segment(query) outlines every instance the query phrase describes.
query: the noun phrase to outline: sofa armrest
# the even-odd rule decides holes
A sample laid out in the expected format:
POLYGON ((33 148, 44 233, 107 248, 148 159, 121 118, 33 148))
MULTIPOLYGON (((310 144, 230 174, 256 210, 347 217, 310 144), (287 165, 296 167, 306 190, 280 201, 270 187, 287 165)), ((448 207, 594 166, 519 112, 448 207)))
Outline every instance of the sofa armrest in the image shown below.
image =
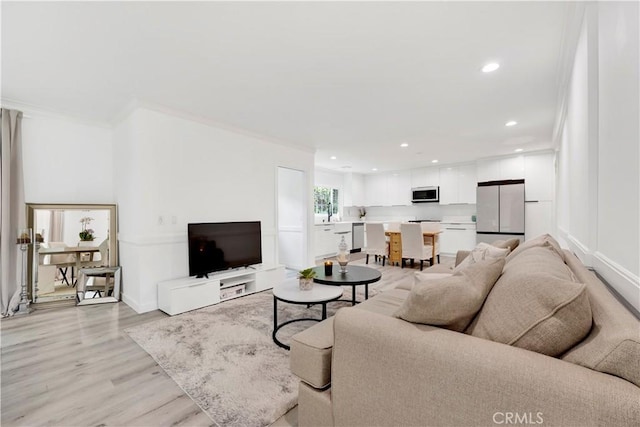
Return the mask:
POLYGON ((540 354, 436 327, 414 324, 362 310, 347 308, 338 311, 334 323, 334 342, 332 368, 332 402, 335 425, 430 425, 449 426, 514 424, 517 416, 520 424, 535 424, 577 426, 596 425, 640 425, 640 388, 625 380, 540 354))
POLYGON ((457 266, 469 255, 471 251, 461 250, 459 250, 456 255, 455 266, 457 266))

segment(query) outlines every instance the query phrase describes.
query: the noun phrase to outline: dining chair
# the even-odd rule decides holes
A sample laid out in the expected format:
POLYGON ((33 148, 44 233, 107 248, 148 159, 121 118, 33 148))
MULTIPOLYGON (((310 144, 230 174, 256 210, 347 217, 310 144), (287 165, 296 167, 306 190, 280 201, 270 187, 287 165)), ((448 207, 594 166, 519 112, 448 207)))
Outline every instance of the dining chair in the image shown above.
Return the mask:
POLYGON ((385 266, 385 261, 388 256, 388 246, 385 235, 384 226, 382 223, 365 223, 366 245, 365 249, 366 257, 366 264, 368 264, 370 255, 375 255, 375 261, 379 260, 378 257, 382 257, 382 266, 385 266))
POLYGON ((94 255, 92 260, 83 261, 82 264, 83 267, 101 267, 109 265, 109 240, 108 238, 102 241, 98 247, 99 256, 94 255))
MULTIPOLYGON (((437 232, 441 231, 441 224, 437 222, 422 222, 420 224, 423 232, 437 232)), ((440 263, 440 234, 436 234, 432 241, 430 237, 424 237, 427 239, 435 246, 435 252, 437 259, 437 263, 440 263)))
MULTIPOLYGON (((49 260, 48 264, 55 265, 58 271, 62 277, 61 281, 68 286, 72 286, 74 278, 74 270, 76 262, 75 254, 49 254, 49 260), (71 283, 67 276, 69 266, 71 269, 71 283)), ((48 242, 41 245, 48 245, 49 248, 63 248, 68 246, 65 242, 48 242)))
POLYGON ((420 260, 420 270, 423 269, 424 260, 431 260, 430 265, 433 264, 432 254, 433 248, 431 245, 425 245, 421 225, 417 223, 402 223, 400 226, 401 235, 402 257, 401 265, 403 268, 407 259, 411 260, 411 266, 414 266, 414 260, 420 260))

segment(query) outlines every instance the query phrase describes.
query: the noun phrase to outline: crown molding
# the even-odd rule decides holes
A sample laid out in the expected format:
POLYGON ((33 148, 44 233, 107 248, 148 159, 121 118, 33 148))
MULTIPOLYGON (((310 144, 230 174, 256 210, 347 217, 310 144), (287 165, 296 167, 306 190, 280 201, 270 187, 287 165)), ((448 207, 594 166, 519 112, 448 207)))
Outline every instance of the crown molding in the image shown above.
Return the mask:
POLYGON ((88 126, 104 128, 105 129, 113 129, 112 123, 82 118, 72 113, 56 111, 47 107, 31 104, 8 98, 0 98, 0 103, 4 109, 5 108, 15 109, 23 112, 23 119, 41 118, 45 118, 68 121, 88 126))
POLYGON ((563 128, 566 117, 569 92, 569 86, 574 63, 575 55, 587 6, 584 2, 567 2, 565 7, 567 8, 567 19, 565 23, 564 30, 558 56, 557 73, 557 86, 558 90, 556 106, 557 106, 555 124, 553 129, 551 142, 556 150, 559 146, 563 128))
POLYGON ((249 130, 224 123, 199 115, 186 112, 164 105, 136 98, 127 103, 123 108, 114 118, 111 124, 114 126, 125 119, 137 109, 145 109, 211 127, 224 130, 278 145, 311 153, 315 153, 317 148, 307 145, 293 142, 257 133, 249 130))

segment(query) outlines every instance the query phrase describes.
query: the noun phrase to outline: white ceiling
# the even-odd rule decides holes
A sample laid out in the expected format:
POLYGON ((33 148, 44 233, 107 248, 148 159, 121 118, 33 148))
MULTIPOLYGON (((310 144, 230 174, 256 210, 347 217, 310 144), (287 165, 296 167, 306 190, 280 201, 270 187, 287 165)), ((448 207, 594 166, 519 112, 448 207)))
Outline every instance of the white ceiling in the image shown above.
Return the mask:
POLYGON ((197 2, 169 2, 123 3, 79 2, 15 3, 2 1, 2 96, 4 101, 22 103, 94 121, 111 122, 135 98, 283 141, 317 148, 316 165, 324 168, 362 172, 403 169, 430 165, 433 158, 443 164, 512 153, 516 147, 531 150, 550 148, 557 105, 562 42, 568 19, 567 2, 323 2, 197 2), (498 61, 502 66, 494 73, 484 74, 479 69, 489 61, 498 61), (518 120, 518 126, 504 127, 507 120, 518 120), (399 144, 409 142, 409 148, 401 149, 399 144))

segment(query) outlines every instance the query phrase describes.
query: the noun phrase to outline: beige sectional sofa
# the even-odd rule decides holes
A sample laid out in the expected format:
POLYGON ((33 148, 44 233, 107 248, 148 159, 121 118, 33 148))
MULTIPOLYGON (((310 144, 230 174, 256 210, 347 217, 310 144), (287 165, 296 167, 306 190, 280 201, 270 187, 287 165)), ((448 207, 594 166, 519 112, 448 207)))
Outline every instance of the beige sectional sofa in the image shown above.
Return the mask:
MULTIPOLYGON (((640 321, 613 296, 605 285, 572 254, 562 250, 549 235, 524 244, 507 256, 503 271, 468 328, 463 333, 436 326, 410 322, 394 317, 412 294, 411 284, 382 293, 354 307, 340 309, 336 315, 294 336, 291 345, 291 370, 300 377, 298 418, 300 426, 470 426, 487 425, 640 426, 640 321), (521 333, 513 339, 508 337, 509 329, 520 321, 506 318, 491 330, 497 313, 505 317, 531 314, 530 296, 518 294, 521 281, 530 281, 541 276, 541 287, 548 295, 553 286, 569 285, 578 290, 570 303, 563 302, 528 331, 526 340, 521 333), (530 345, 551 352, 563 351, 554 357, 527 349, 530 345), (500 303, 500 297, 515 290, 510 303, 500 303), (584 331, 564 336, 574 323, 584 331), (585 310, 590 319, 584 330, 585 310), (573 314, 566 308, 574 304, 573 314), (562 348, 562 339, 570 348, 562 348)), ((431 270, 443 273, 443 269, 437 266, 431 270)))

